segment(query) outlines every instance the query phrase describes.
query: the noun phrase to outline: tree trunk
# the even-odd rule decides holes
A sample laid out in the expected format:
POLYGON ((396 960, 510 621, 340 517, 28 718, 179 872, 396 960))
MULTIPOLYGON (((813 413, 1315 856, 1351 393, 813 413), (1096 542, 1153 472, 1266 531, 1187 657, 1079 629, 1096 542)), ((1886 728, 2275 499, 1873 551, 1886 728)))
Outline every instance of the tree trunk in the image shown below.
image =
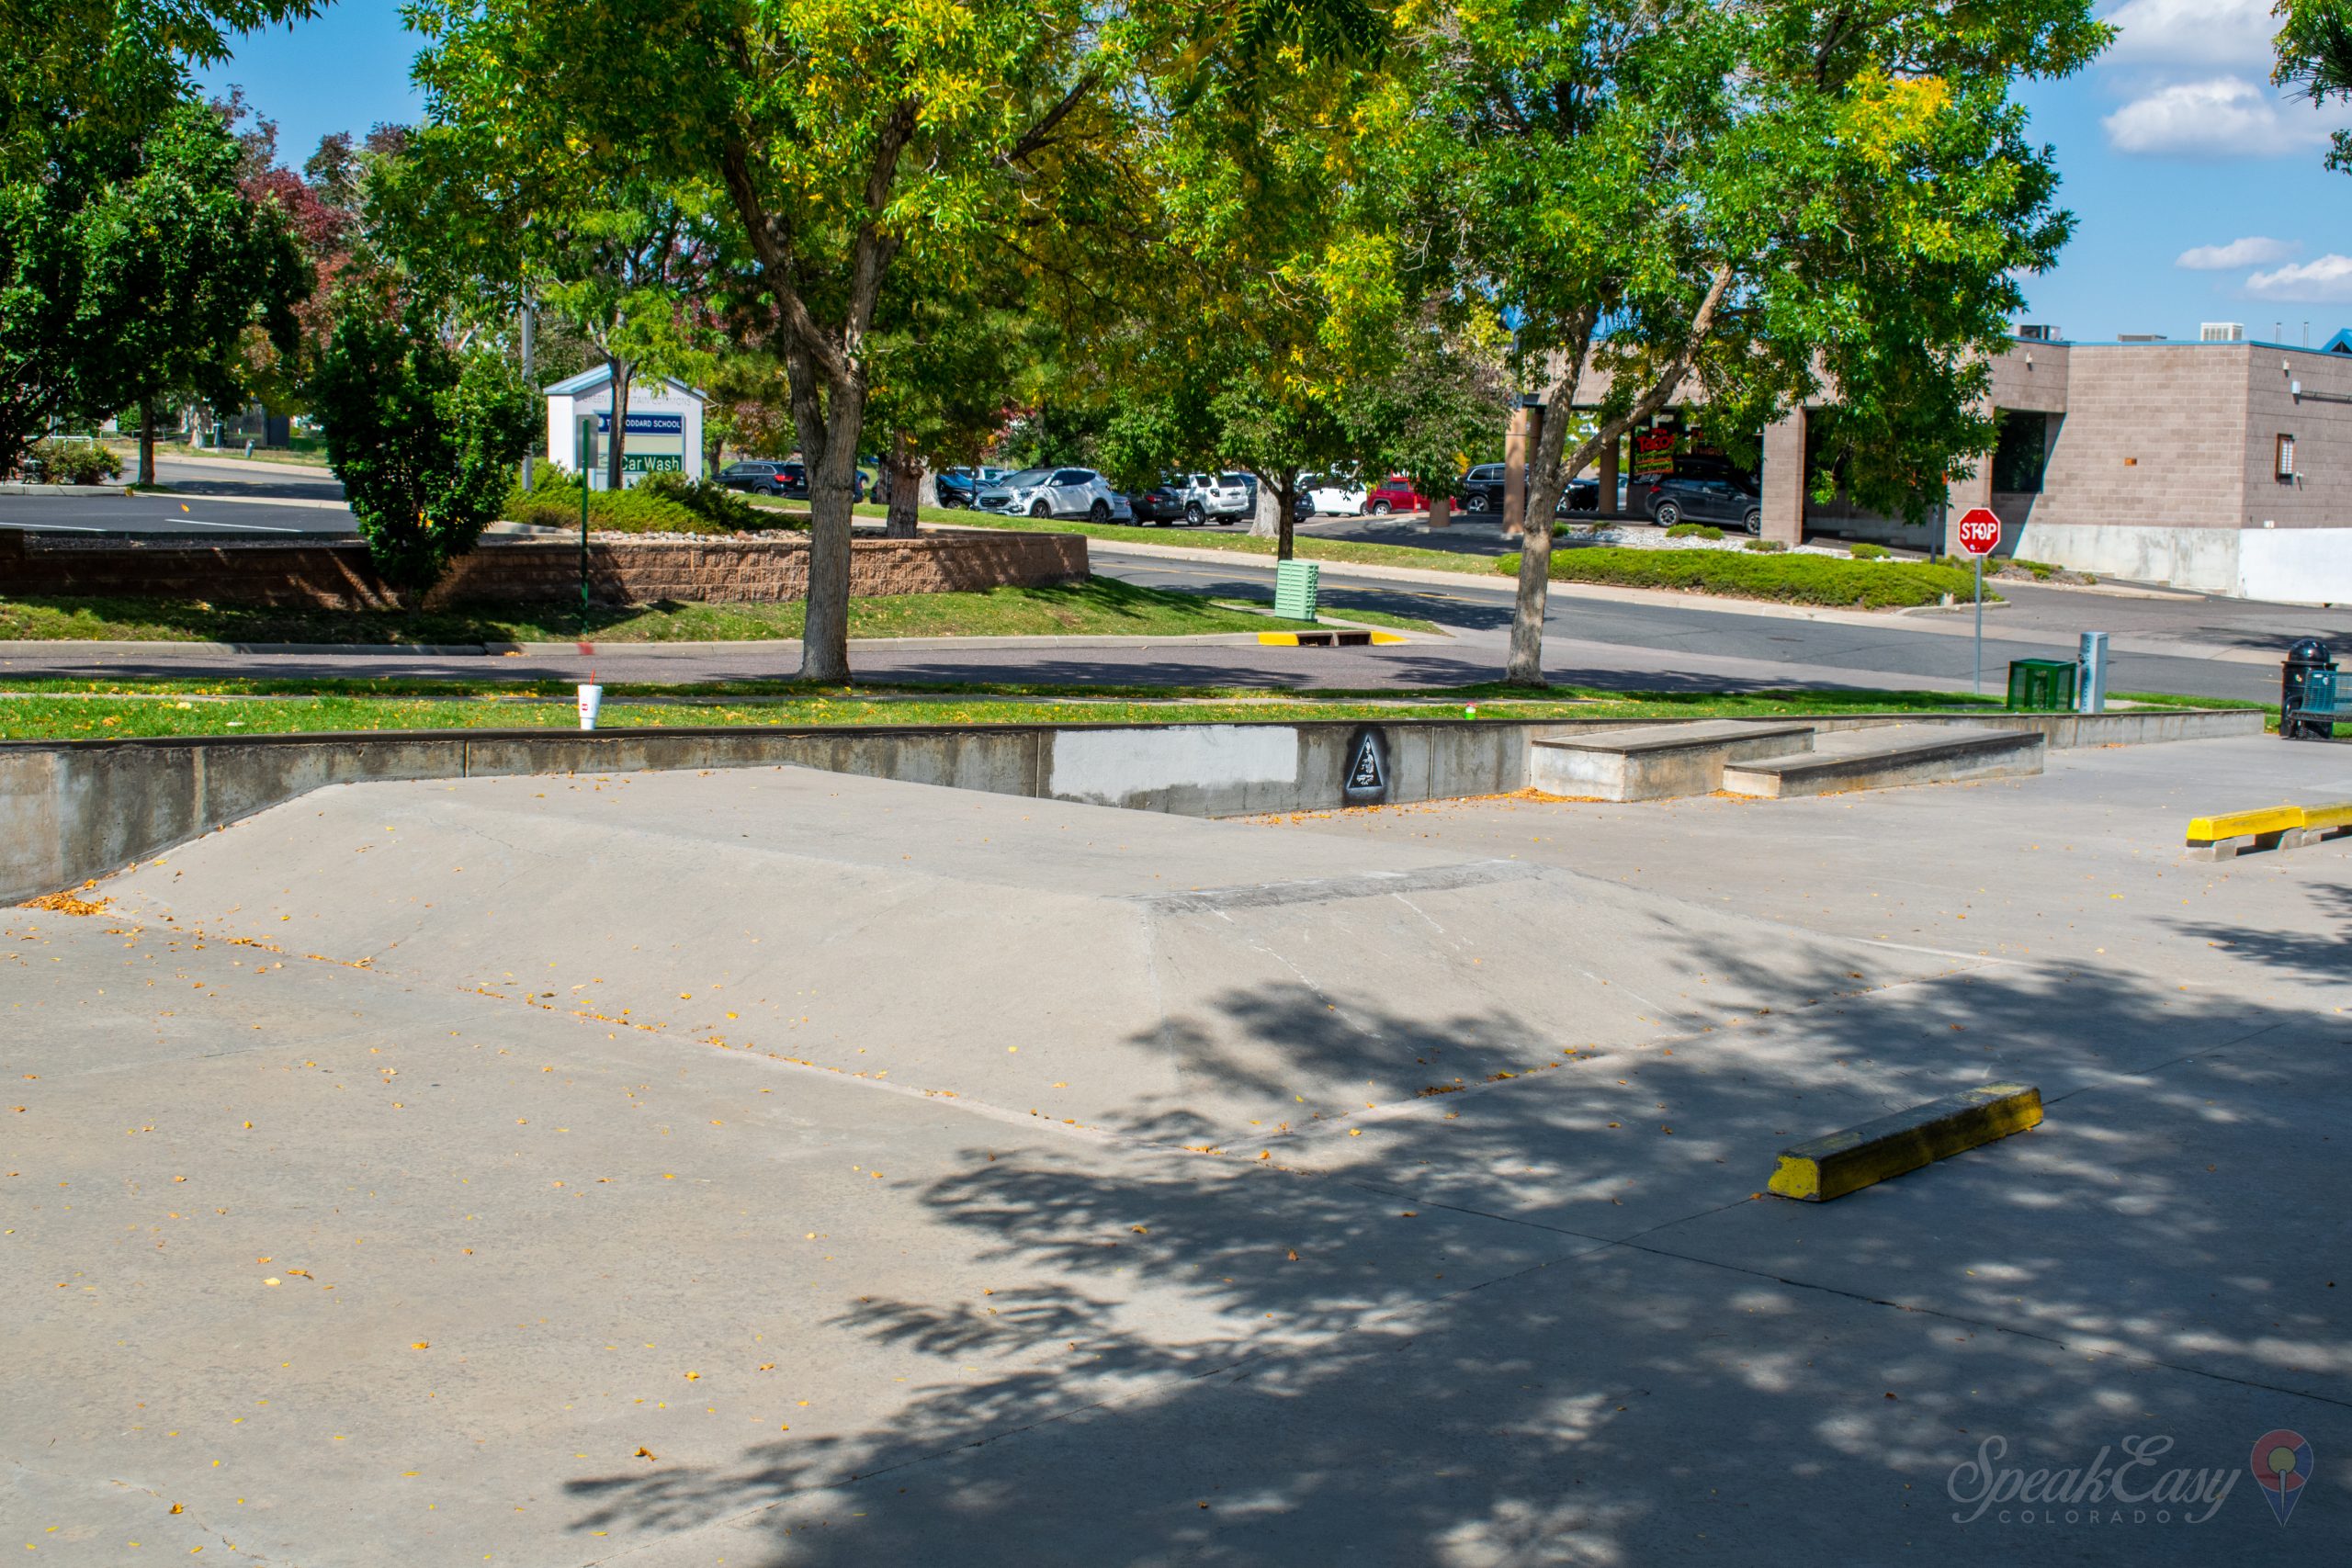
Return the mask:
POLYGON ((922 470, 917 501, 918 508, 938 509, 941 505, 938 490, 938 477, 936 472, 926 464, 922 470))
POLYGON ((1281 471, 1277 488, 1277 502, 1280 506, 1277 558, 1283 561, 1295 558, 1295 500, 1299 475, 1297 470, 1286 468, 1281 471))
POLYGON ((155 483, 154 447, 154 429, 157 417, 156 409, 152 400, 141 404, 136 484, 141 487, 153 487, 155 483))
POLYGON ((625 487, 626 422, 632 373, 628 362, 616 357, 612 360, 611 401, 612 411, 607 458, 607 489, 616 492, 625 487))
MULTIPOLYGON (((1541 687, 1548 684, 1543 667, 1544 624, 1548 608, 1549 561, 1554 539, 1552 520, 1562 488, 1561 451, 1569 420, 1565 417, 1547 417, 1542 422, 1535 447, 1526 468, 1524 526, 1506 675, 1509 683, 1541 687)), ((1575 386, 1575 372, 1570 371, 1546 400, 1547 412, 1560 406, 1558 393, 1575 386)))
POLYGON ((706 465, 704 474, 706 480, 714 480, 723 465, 724 435, 712 435, 707 438, 705 444, 706 465))
POLYGON ((1451 525, 1451 499, 1449 495, 1441 494, 1430 498, 1428 525, 1432 528, 1445 528, 1451 525))
POLYGON ((927 466, 906 432, 896 432, 884 459, 884 469, 888 477, 889 490, 885 531, 888 538, 912 538, 918 536, 917 509, 927 475, 927 466))
POLYGON ((1278 513, 1280 502, 1273 485, 1265 473, 1260 473, 1250 533, 1250 536, 1279 539, 1278 558, 1290 558, 1291 549, 1289 519, 1278 513))
POLYGON ((820 400, 820 371, 812 356, 799 351, 787 355, 787 377, 796 427, 808 477, 810 502, 810 554, 800 680, 845 685, 851 679, 847 648, 847 613, 850 594, 855 463, 866 391, 862 378, 827 379, 820 400))

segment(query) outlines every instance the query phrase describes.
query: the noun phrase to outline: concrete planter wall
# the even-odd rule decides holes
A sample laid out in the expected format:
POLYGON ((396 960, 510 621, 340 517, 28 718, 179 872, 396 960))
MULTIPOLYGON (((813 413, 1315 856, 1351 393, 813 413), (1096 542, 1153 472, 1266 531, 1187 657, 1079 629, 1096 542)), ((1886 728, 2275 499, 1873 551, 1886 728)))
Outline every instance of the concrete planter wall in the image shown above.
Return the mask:
MULTIPOLYGON (((1570 722, 1415 721, 1375 725, 1328 722, 1235 725, 910 727, 885 728, 710 728, 583 732, 537 730, 0 743, 0 900, 11 903, 77 885, 319 787, 384 780, 789 765, 984 791, 1216 818, 1335 807, 1364 796, 1345 787, 1359 770, 1366 730, 1378 735, 1382 800, 1394 803, 1507 793, 1527 786, 1530 736, 1629 726, 1619 719, 1570 722)), ((2252 710, 2156 710, 2099 715, 1973 716, 1969 722, 2041 730, 2054 748, 2260 734, 2263 716, 2252 710)), ((1824 729, 1894 721, 1894 715, 1820 721, 1824 729)))

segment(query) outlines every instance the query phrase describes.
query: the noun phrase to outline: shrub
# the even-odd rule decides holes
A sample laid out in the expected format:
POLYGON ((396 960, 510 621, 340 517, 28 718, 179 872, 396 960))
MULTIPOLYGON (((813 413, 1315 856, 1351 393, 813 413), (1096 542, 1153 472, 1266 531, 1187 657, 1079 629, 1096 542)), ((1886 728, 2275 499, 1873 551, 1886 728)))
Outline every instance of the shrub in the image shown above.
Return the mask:
POLYGON ((1854 559, 1870 560, 1887 558, 1891 553, 1884 546, 1865 542, 1855 542, 1849 547, 1849 553, 1854 559))
MULTIPOLYGON (((600 531, 645 534, 718 535, 771 528, 806 526, 806 518, 788 517, 754 506, 732 491, 706 481, 688 481, 673 475, 658 475, 621 491, 592 491, 589 497, 590 526, 600 531)), ((513 521, 565 527, 577 527, 581 514, 581 487, 563 470, 549 463, 537 471, 531 490, 513 489, 506 502, 505 516, 513 521)))
POLYGON ((1749 551, 1759 553, 1783 553, 1789 548, 1784 541, 1759 539, 1748 539, 1744 547, 1749 551))
POLYGON ((445 345, 434 322, 356 296, 341 316, 311 387, 324 428, 329 457, 377 569, 396 589, 420 593, 440 580, 454 558, 470 550, 511 489, 513 467, 529 446, 539 418, 539 400, 502 357, 486 351, 461 353, 445 345))
MULTIPOLYGON (((1550 566, 1553 579, 1685 591, 1787 603, 1867 608, 1890 608, 1938 604, 1945 593, 1964 597, 1972 587, 1969 573, 1942 565, 1903 561, 1871 563, 1817 555, 1769 555, 1737 551, 1650 549, 1601 547, 1555 554, 1550 566)), ((1517 555, 1498 558, 1497 571, 1516 574, 1517 555)))
POLYGON ((62 484, 97 485, 117 479, 120 472, 120 459, 109 449, 96 441, 66 441, 51 438, 34 443, 26 453, 28 461, 40 463, 42 482, 62 484))
POLYGON ((1709 525, 1690 523, 1680 523, 1668 527, 1665 532, 1667 536, 1675 538, 1694 537, 1718 542, 1725 536, 1721 527, 1709 525))

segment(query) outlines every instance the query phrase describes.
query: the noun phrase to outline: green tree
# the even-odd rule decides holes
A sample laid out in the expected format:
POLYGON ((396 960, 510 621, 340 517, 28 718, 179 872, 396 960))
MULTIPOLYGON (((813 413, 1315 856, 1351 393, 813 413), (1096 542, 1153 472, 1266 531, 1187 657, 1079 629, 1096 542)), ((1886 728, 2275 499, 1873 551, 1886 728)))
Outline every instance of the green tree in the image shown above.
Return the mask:
MULTIPOLYGON (((545 6, 530 0, 418 0, 409 13, 433 39, 417 67, 436 120, 476 128, 517 162, 548 163, 578 145, 612 178, 703 182, 724 193, 730 248, 746 254, 769 325, 760 337, 786 362, 795 425, 810 474, 812 530, 803 674, 845 680, 852 487, 874 368, 872 341, 889 274, 910 254, 934 258, 921 270, 952 282, 958 254, 1060 224, 1064 189, 1120 120, 1111 85, 1152 32, 1148 21, 1069 0, 976 0, 961 5, 854 0, 818 6, 763 0, 680 6, 665 0, 611 0, 596 6, 545 6)), ((1159 17, 1190 15, 1168 3, 1159 17)))
MULTIPOLYGON (((1528 515, 1547 519, 1568 477, 1668 402, 1703 392, 1710 425, 1736 446, 1801 400, 1826 391, 1878 440, 1848 455, 1857 496, 1917 498, 1992 443, 1977 405, 2020 294, 2017 276, 2047 267, 2069 232, 2051 152, 2025 141, 2025 112, 2007 98, 2012 80, 2070 73, 2107 39, 2083 0, 1990 0, 1958 12, 1934 0, 1824 7, 1777 0, 1734 7, 1681 0, 1497 0, 1416 7, 1396 32, 1393 89, 1363 120, 1395 203, 1402 253, 1516 324, 1523 375, 1550 412, 1529 465, 1528 515)), ((1551 537, 1537 526, 1524 548, 1508 673, 1540 684, 1551 537)))
POLYGON ((27 444, 55 421, 102 418, 182 388, 226 403, 241 396, 240 339, 257 325, 286 344, 295 335, 292 308, 309 292, 310 276, 275 201, 250 202, 237 183, 240 149, 213 108, 184 96, 103 162, 79 162, 0 182, 0 472, 16 465, 27 444))
POLYGON ((446 344, 431 310, 381 297, 345 303, 312 381, 311 396, 324 426, 328 455, 379 573, 402 592, 421 595, 442 578, 453 559, 469 550, 511 493, 514 467, 534 438, 540 420, 540 401, 501 354, 480 346, 461 351, 446 344))
MULTIPOLYGON (((2273 12, 2282 22, 2274 39, 2275 61, 2274 80, 2280 85, 2292 87, 2315 105, 2352 102, 2352 0, 2278 0, 2273 12)), ((2335 130, 2324 166, 2341 172, 2352 172, 2352 130, 2335 130)))

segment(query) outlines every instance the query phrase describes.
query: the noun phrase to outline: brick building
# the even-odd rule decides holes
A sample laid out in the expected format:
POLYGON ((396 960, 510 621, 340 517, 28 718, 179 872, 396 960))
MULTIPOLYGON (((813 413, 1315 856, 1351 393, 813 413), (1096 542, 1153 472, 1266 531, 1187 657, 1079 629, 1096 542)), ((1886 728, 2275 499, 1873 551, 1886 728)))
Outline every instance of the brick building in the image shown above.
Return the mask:
MULTIPOLYGON (((1808 415, 1802 410, 1763 433, 1764 536, 1796 543, 1811 532, 1953 550, 1952 526, 1966 509, 1988 504, 2005 523, 2001 552, 2117 577, 2222 594, 2287 602, 2352 603, 2352 330, 2314 349, 2245 341, 2078 343, 2021 336, 1995 362, 1991 402, 2001 430, 1998 448, 1950 488, 1941 521, 1918 527, 1811 500, 1804 483, 1808 415)), ((1616 461, 1600 464, 1602 495, 1615 494, 1616 461)))

